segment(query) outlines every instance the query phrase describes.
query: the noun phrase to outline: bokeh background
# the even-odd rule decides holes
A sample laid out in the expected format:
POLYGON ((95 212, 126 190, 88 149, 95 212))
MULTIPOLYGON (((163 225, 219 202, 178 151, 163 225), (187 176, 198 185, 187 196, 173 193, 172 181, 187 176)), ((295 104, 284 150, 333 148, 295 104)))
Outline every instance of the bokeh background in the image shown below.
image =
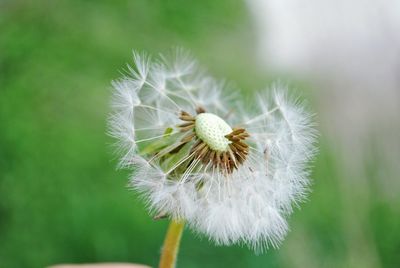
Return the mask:
POLYGON ((400 267, 400 118, 400 22, 400 7, 396 0, 369 1, 365 0, 342 1, 248 0, 205 0, 201 1, 169 0, 106 1, 62 0, 54 1, 0 0, 0 268, 43 267, 56 263, 119 262, 138 262, 156 267, 167 221, 152 221, 136 194, 126 188, 128 171, 115 171, 116 161, 112 155, 111 140, 106 134, 106 118, 109 111, 110 81, 117 78, 131 60, 132 49, 153 53, 166 52, 172 47, 179 46, 189 49, 214 76, 233 82, 244 95, 263 88, 277 78, 286 81, 308 100, 316 113, 321 134, 319 155, 314 164, 313 189, 308 201, 290 218, 291 230, 280 249, 272 249, 259 256, 243 247, 216 247, 204 238, 185 230, 177 267, 400 267))

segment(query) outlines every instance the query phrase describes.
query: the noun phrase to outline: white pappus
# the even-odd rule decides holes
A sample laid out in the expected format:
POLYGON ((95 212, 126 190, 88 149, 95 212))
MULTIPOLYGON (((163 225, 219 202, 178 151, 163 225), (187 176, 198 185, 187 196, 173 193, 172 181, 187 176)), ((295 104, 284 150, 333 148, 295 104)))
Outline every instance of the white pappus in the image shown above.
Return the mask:
POLYGON ((142 194, 152 214, 158 217, 167 217, 186 221, 192 230, 205 235, 218 244, 228 245, 236 243, 245 244, 257 251, 262 251, 269 246, 278 247, 288 230, 286 218, 292 211, 292 207, 304 198, 308 191, 309 179, 308 163, 316 153, 315 142, 317 134, 311 116, 300 101, 288 97, 287 88, 279 83, 271 87, 266 94, 258 94, 253 102, 246 107, 233 91, 206 74, 186 51, 178 50, 170 57, 161 56, 153 62, 146 54, 134 53, 134 67, 130 67, 127 75, 113 82, 112 112, 109 119, 109 134, 117 140, 117 151, 121 155, 120 166, 133 169, 130 185, 142 194))

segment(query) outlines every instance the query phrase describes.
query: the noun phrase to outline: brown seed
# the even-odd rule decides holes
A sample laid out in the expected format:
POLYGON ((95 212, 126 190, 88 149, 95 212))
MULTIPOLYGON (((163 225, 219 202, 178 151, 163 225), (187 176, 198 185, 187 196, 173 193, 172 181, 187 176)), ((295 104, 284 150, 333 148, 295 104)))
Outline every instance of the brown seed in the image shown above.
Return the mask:
POLYGON ((227 173, 231 173, 230 171, 230 167, 229 160, 227 152, 224 152, 222 155, 223 160, 222 161, 223 164, 227 172, 227 173))
POLYGON ((246 147, 244 147, 240 144, 236 142, 237 143, 232 143, 234 147, 236 147, 239 151, 243 151, 246 150, 246 147))
POLYGON ((205 155, 202 160, 203 164, 208 164, 206 163, 210 162, 210 156, 212 152, 212 150, 210 150, 209 147, 205 155))
POLYGON ((230 157, 232 160, 232 165, 237 169, 238 167, 236 162, 237 162, 236 158, 232 150, 229 150, 230 157))
POLYGON ((242 133, 246 131, 244 130, 246 129, 241 128, 233 130, 230 134, 233 135, 237 135, 242 133))
POLYGON ((216 158, 217 164, 219 164, 221 160, 221 152, 217 151, 216 154, 216 158))
POLYGON ((196 108, 196 110, 197 114, 204 113, 207 111, 202 107, 200 106, 196 108))
POLYGON ((181 116, 178 118, 184 121, 187 121, 194 122, 195 120, 196 119, 191 116, 181 116))
POLYGON ((194 128, 194 124, 191 124, 191 125, 184 127, 183 126, 180 130, 181 132, 185 132, 190 130, 194 128))
POLYGON ((239 139, 236 135, 235 137, 231 137, 229 140, 233 142, 239 142, 240 141, 240 137, 239 139))
POLYGON ((231 144, 229 144, 230 149, 234 152, 237 152, 238 150, 233 144, 232 142, 231 144))
POLYGON ((201 140, 197 140, 195 144, 192 146, 191 151, 192 152, 194 152, 196 150, 196 146, 197 147, 203 142, 201 140))
POLYGON ((244 139, 250 136, 247 132, 240 134, 236 137, 239 137, 240 139, 244 139))
POLYGON ((188 113, 184 111, 181 111, 179 118, 184 121, 195 121, 195 118, 193 116, 188 113))
POLYGON ((248 148, 248 145, 247 144, 240 141, 239 141, 236 143, 245 148, 248 148))
POLYGON ((178 127, 182 128, 190 126, 194 126, 194 122, 186 122, 188 123, 179 124, 178 127))
POLYGON ((181 141, 182 142, 186 143, 190 141, 194 138, 196 134, 193 132, 191 133, 190 133, 182 138, 181 141))
POLYGON ((210 161, 214 162, 215 157, 216 153, 213 149, 210 154, 210 158, 209 156, 210 160, 210 161))
POLYGON ((207 144, 203 142, 202 142, 200 143, 199 144, 199 145, 195 147, 194 146, 192 150, 194 150, 192 151, 197 153, 200 152, 205 146, 206 148, 207 144))
POLYGON ((200 158, 204 157, 207 152, 209 149, 210 148, 206 145, 201 151, 197 151, 200 152, 198 154, 198 158, 200 158))

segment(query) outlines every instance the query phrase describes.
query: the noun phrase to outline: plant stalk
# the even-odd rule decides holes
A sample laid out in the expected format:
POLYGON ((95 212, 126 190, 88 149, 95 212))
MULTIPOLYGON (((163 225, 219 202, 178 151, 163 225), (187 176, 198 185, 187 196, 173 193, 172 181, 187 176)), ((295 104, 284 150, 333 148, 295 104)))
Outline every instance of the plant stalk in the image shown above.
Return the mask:
POLYGON ((159 266, 159 268, 174 268, 175 266, 181 238, 184 227, 184 221, 179 221, 171 220, 167 232, 162 249, 159 266))

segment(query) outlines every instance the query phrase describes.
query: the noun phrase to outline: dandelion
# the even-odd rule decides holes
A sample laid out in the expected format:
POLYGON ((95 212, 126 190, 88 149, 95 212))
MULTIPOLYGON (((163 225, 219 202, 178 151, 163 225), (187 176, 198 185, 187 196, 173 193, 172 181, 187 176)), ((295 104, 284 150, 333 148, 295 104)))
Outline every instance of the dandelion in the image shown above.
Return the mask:
POLYGON ((270 246, 278 247, 288 231, 287 218, 291 211, 307 194, 309 182, 309 170, 307 164, 314 157, 316 131, 313 126, 312 119, 301 101, 289 97, 285 86, 278 83, 268 90, 269 94, 258 94, 255 99, 246 106, 231 88, 207 75, 185 51, 178 50, 170 57, 161 56, 153 61, 145 54, 134 53, 134 67, 128 67, 128 74, 113 82, 113 111, 109 120, 110 134, 117 139, 117 150, 122 156, 119 165, 133 170, 130 186, 140 192, 154 218, 170 218, 171 222, 164 245, 160 267, 173 267, 184 222, 197 233, 203 234, 219 245, 244 244, 260 253, 270 246))

